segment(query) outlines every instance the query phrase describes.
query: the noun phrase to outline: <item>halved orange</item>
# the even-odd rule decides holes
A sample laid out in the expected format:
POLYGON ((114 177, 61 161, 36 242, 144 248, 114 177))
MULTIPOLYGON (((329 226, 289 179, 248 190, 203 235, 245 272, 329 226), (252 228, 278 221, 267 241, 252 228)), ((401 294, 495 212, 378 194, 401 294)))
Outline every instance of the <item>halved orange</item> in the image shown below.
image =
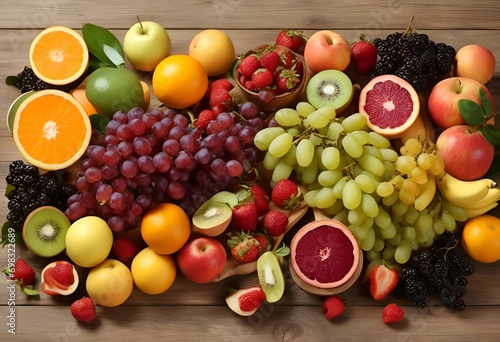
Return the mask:
POLYGON ((23 156, 29 163, 43 170, 57 170, 65 168, 76 162, 84 153, 90 141, 92 129, 90 120, 84 108, 71 94, 58 90, 49 89, 39 91, 25 99, 21 104, 16 113, 13 125, 13 135, 16 145, 23 156))
POLYGON ((45 29, 36 36, 32 42, 30 47, 29 56, 31 66, 35 74, 42 80, 50 84, 57 85, 66 85, 78 79, 87 70, 89 59, 89 53, 88 48, 82 36, 74 30, 70 28, 62 26, 53 26, 45 29))

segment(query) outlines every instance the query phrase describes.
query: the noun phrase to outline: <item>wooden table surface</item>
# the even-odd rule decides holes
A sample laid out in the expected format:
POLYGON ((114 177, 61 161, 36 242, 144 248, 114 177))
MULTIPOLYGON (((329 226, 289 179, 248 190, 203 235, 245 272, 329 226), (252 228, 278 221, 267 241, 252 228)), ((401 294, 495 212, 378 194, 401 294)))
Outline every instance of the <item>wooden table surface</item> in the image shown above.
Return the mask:
MULTIPOLYGON (((235 276, 218 283, 200 285, 192 283, 180 274, 169 291, 157 296, 145 295, 136 289, 125 304, 116 308, 97 307, 98 317, 91 325, 78 324, 70 314, 69 304, 84 293, 81 285, 78 293, 68 297, 55 298, 42 294, 39 299, 30 300, 18 290, 14 296, 8 287, 10 283, 5 276, 0 276, 0 340, 32 341, 129 340, 153 341, 160 340, 178 341, 185 340, 225 341, 242 340, 358 341, 363 339, 392 341, 445 341, 498 340, 498 324, 500 320, 500 271, 498 263, 476 264, 477 270, 469 279, 468 293, 465 298, 468 307, 460 313, 446 309, 434 300, 423 310, 403 299, 391 297, 378 302, 371 299, 367 284, 358 283, 341 295, 348 305, 345 314, 335 322, 324 319, 320 306, 322 298, 308 294, 297 287, 290 276, 286 276, 286 291, 283 299, 275 304, 265 304, 253 317, 240 317, 229 310, 224 301, 227 286, 242 287, 257 284, 257 275, 235 276), (405 308, 406 318, 399 324, 388 326, 381 323, 382 306, 394 300, 405 308), (15 326, 15 336, 9 332, 9 322, 15 326), (14 308, 16 317, 7 317, 14 308)), ((336 30, 353 43, 362 31, 372 38, 383 37, 392 32, 404 30, 411 16, 415 17, 413 24, 419 32, 425 32, 436 42, 444 42, 457 48, 474 42, 489 47, 500 62, 500 2, 493 0, 474 1, 430 0, 392 0, 388 1, 362 0, 355 2, 343 0, 331 1, 324 0, 279 2, 275 0, 167 1, 116 1, 21 0, 2 2, 0 13, 0 108, 3 120, 11 103, 19 93, 14 87, 5 85, 6 76, 16 74, 29 64, 28 51, 31 41, 37 33, 48 26, 63 25, 79 30, 84 22, 108 27, 122 42, 126 30, 137 21, 135 16, 160 23, 167 29, 172 41, 172 53, 187 53, 189 43, 196 33, 207 28, 222 28, 232 39, 238 54, 263 43, 271 43, 281 28, 303 29, 308 36, 320 29, 336 30)), ((0 129, 0 193, 4 193, 8 164, 21 157, 6 126, 3 122, 0 129)), ((15 249, 16 258, 24 257, 39 271, 50 261, 33 256, 21 247, 15 249)), ((498 108, 500 104, 500 63, 496 63, 496 77, 488 84, 498 108)), ((0 196, 0 216, 5 220, 8 211, 6 197, 0 196)), ((0 250, 0 268, 5 268, 7 261, 7 248, 0 250)), ((150 74, 139 74, 142 80, 150 81, 150 74)), ((152 107, 159 103, 153 98, 152 107)))

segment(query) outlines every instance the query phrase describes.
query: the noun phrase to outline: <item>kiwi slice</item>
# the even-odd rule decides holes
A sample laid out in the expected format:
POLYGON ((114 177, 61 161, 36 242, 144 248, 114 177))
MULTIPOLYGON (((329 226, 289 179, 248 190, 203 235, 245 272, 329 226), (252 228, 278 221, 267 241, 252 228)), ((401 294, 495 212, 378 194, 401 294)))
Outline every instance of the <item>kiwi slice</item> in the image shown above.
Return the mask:
POLYGON ((57 208, 52 206, 42 206, 32 211, 25 220, 22 232, 22 238, 28 250, 37 255, 43 257, 53 257, 65 250, 65 239, 67 231, 71 224, 65 214, 57 208))
POLYGON ((344 72, 337 70, 324 70, 314 75, 309 81, 306 87, 306 95, 308 102, 314 106, 317 109, 327 106, 332 107, 339 112, 346 108, 350 103, 353 97, 354 89, 352 82, 348 76, 344 72))
POLYGON ((226 203, 231 208, 232 208, 238 204, 238 197, 235 193, 228 191, 221 191, 211 197, 211 200, 214 200, 219 202, 226 203))
POLYGON ((216 236, 221 234, 227 228, 231 221, 232 215, 232 209, 227 203, 221 202, 213 199, 209 199, 199 207, 199 208, 195 213, 192 218, 193 230, 203 235, 210 236, 216 236))
POLYGON ((257 261, 257 272, 260 285, 266 295, 266 300, 270 303, 274 303, 280 300, 284 293, 285 285, 283 272, 278 258, 271 250, 261 255, 257 261))

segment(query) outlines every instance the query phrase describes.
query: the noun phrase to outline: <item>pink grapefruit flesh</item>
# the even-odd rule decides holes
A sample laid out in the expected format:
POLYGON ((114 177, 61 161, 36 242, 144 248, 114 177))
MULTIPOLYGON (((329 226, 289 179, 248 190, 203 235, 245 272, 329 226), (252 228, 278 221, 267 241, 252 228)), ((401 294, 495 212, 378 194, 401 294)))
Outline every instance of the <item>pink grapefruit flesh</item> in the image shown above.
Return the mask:
POLYGON ((318 288, 335 288, 340 286, 347 282, 353 275, 358 267, 360 252, 358 244, 354 236, 346 226, 340 222, 335 220, 318 220, 310 223, 301 228, 296 234, 292 240, 291 245, 291 264, 295 272, 300 279, 306 283, 318 288))
POLYGON ((394 75, 381 75, 371 80, 360 92, 359 105, 359 112, 367 118, 367 125, 374 131, 388 138, 393 139, 398 138, 407 130, 411 127, 419 115, 420 105, 418 94, 414 88, 406 80, 394 75))

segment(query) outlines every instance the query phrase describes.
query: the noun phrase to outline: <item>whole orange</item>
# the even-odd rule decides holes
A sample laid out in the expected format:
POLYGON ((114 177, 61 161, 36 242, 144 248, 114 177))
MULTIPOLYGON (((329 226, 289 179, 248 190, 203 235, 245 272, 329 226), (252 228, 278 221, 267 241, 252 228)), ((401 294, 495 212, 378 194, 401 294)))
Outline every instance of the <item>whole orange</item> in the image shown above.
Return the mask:
POLYGON ((189 218, 182 208, 175 204, 171 203, 162 203, 146 212, 143 217, 141 223, 141 235, 146 244, 154 251, 160 254, 172 254, 178 251, 187 241, 191 232, 191 223, 189 218))
POLYGON ((470 257, 477 261, 484 263, 491 263, 500 259, 500 219, 491 215, 480 215, 467 221, 464 226, 461 242, 464 249, 470 257))
POLYGON ((173 109, 181 109, 189 107, 195 104, 201 100, 205 94, 208 88, 208 75, 203 65, 196 59, 188 55, 179 54, 173 55, 166 58, 158 64, 153 73, 152 82, 153 91, 158 100, 167 106, 173 109))

